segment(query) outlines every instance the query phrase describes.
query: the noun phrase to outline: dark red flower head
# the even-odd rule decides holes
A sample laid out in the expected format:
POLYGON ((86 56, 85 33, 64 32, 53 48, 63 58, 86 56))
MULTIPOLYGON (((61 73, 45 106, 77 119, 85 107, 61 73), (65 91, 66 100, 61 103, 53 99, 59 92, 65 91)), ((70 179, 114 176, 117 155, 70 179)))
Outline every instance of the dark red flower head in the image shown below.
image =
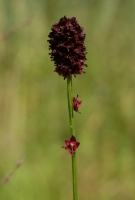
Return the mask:
POLYGON ((51 38, 48 40, 49 44, 49 48, 51 51, 50 56, 52 61, 54 61, 56 67, 54 71, 65 78, 72 75, 72 73, 75 77, 75 75, 84 73, 83 68, 83 67, 88 65, 84 64, 84 63, 86 59, 86 49, 84 44, 85 36, 83 29, 78 23, 78 22, 75 17, 69 18, 68 19, 65 15, 63 18, 61 18, 59 22, 54 24, 51 29, 52 30, 47 37, 51 38))
POLYGON ((80 113, 79 110, 78 110, 82 103, 82 101, 78 100, 77 101, 78 96, 78 94, 76 98, 74 97, 73 96, 72 103, 74 111, 76 111, 76 112, 80 113))
POLYGON ((61 147, 64 148, 69 151, 70 154, 74 154, 76 149, 76 147, 77 149, 80 144, 77 140, 76 142, 76 138, 73 136, 69 139, 71 140, 65 140, 66 146, 67 147, 61 147))

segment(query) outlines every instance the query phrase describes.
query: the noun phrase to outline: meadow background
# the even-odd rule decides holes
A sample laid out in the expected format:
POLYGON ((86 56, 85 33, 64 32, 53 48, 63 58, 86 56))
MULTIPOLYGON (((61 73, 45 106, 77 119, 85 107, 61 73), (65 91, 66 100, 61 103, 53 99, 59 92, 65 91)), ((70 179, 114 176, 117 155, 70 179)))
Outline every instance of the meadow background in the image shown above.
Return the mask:
POLYGON ((12 170, 21 156, 25 156, 23 164, 14 174, 7 183, 0 188, 0 200, 67 200, 72 199, 71 164, 71 158, 67 151, 61 148, 64 144, 65 139, 69 139, 69 123, 66 94, 66 80, 54 73, 54 64, 50 60, 47 39, 52 25, 65 15, 69 17, 75 16, 86 33, 86 39, 85 43, 88 51, 87 60, 88 68, 85 69, 86 73, 73 79, 73 96, 78 94, 83 103, 80 109, 82 114, 75 113, 75 122, 77 138, 81 144, 77 151, 79 200, 135 200, 135 0, 73 0, 43 0, 39 1, 33 0, 1 0, 0 5, 0 181, 12 170))

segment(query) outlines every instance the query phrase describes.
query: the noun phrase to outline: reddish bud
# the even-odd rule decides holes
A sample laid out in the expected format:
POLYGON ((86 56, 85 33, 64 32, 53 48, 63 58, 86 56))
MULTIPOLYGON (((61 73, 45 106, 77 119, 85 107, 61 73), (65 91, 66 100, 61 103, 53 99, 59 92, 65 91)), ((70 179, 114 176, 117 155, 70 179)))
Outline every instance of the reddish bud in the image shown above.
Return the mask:
POLYGON ((70 139, 71 140, 65 140, 66 146, 67 147, 61 147, 64 148, 69 151, 70 154, 74 154, 76 149, 76 147, 77 149, 80 144, 73 135, 70 139))
POLYGON ((72 103, 73 107, 74 111, 75 111, 81 114, 79 111, 80 110, 78 110, 82 103, 83 102, 77 99, 78 98, 78 94, 76 98, 74 97, 73 96, 72 103))

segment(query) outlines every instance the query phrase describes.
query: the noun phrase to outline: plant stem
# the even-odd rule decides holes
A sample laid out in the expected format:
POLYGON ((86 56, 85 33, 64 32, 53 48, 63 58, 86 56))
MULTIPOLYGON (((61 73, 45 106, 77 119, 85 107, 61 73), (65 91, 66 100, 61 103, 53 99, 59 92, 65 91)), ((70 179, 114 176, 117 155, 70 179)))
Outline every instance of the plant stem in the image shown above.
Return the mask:
MULTIPOLYGON (((74 119, 73 113, 72 98, 72 77, 67 77, 67 90, 68 106, 69 114, 70 130, 70 135, 72 138, 72 135, 75 136, 75 132, 74 119)), ((76 158, 76 154, 75 152, 72 156, 72 169, 73 185, 73 200, 78 200, 77 189, 77 165, 76 158)))

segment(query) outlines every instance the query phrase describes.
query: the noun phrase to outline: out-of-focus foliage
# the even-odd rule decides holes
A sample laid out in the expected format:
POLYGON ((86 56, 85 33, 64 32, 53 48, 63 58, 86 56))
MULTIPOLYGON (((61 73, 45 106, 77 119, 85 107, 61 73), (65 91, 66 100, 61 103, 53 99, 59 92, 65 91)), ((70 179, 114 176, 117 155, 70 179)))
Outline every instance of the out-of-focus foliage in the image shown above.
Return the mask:
POLYGON ((79 98, 84 101, 80 109, 81 115, 75 113, 75 120, 77 139, 81 144, 77 150, 78 166, 78 178, 79 200, 134 200, 135 178, 135 4, 134 0, 129 1, 123 0, 77 0, 73 1, 63 0, 30 1, 18 0, 0 0, 0 59, 0 179, 2 180, 5 176, 15 165, 20 156, 24 155, 25 159, 22 165, 14 174, 7 183, 0 188, 0 199, 3 200, 45 200, 65 200, 72 199, 71 166, 71 159, 69 154, 60 147, 64 145, 64 140, 69 138, 69 129, 66 93, 66 80, 54 73, 54 63, 50 61, 47 40, 52 25, 65 15, 68 17, 76 17, 82 27, 83 26, 86 34, 87 60, 88 68, 86 68, 86 74, 79 76, 73 79, 73 96, 79 94, 79 98))

